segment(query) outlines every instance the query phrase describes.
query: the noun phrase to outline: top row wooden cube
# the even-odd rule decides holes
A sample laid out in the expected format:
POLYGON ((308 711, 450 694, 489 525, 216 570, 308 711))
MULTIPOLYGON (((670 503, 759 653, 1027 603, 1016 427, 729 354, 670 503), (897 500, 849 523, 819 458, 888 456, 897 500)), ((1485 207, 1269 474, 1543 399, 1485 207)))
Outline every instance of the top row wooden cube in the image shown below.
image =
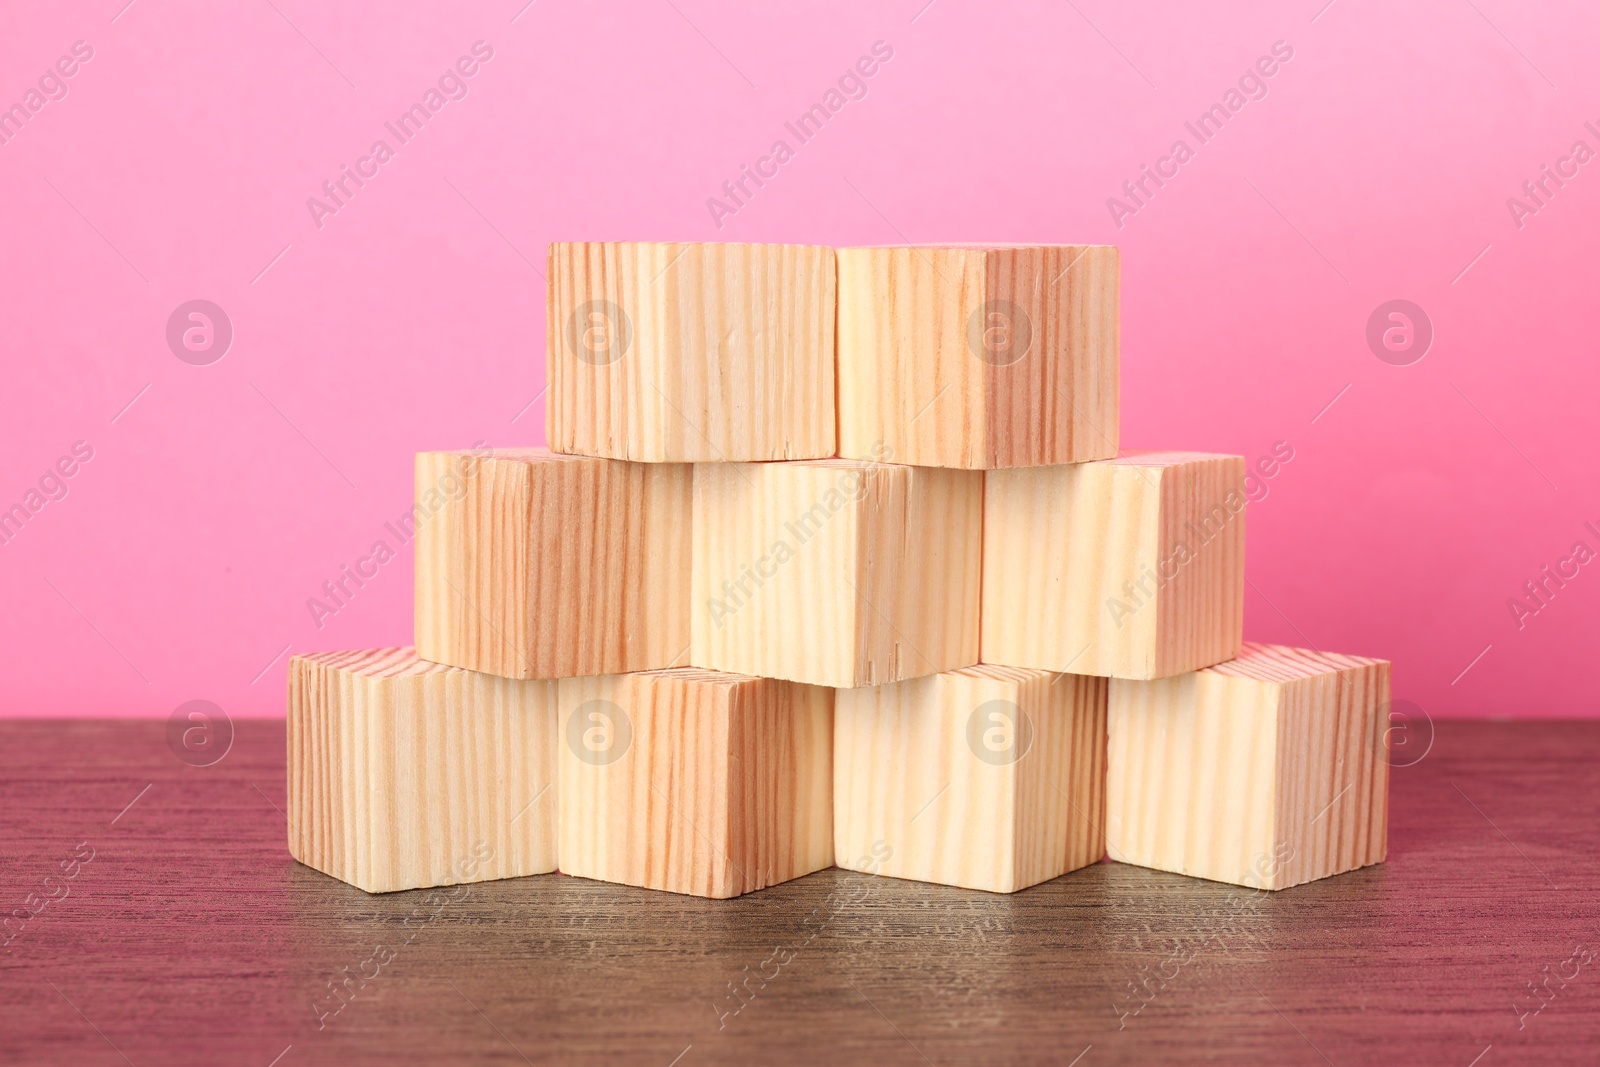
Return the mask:
POLYGON ((835 454, 834 335, 836 270, 833 250, 821 246, 588 242, 549 246, 547 318, 547 444, 557 452, 648 462, 769 461, 827 457, 835 454))
POLYGON ((817 246, 606 242, 551 244, 547 310, 548 444, 556 452, 649 462, 721 462, 845 458, 963 469, 989 469, 1083 462, 1116 456, 1118 440, 1118 251, 1107 246, 828 248, 817 246))
POLYGON ((924 466, 988 469, 1075 463, 1115 457, 1118 450, 1118 250, 1111 246, 1048 246, 1040 247, 864 248, 839 250, 838 388, 840 456, 870 459, 879 442, 887 445, 895 462, 924 466))

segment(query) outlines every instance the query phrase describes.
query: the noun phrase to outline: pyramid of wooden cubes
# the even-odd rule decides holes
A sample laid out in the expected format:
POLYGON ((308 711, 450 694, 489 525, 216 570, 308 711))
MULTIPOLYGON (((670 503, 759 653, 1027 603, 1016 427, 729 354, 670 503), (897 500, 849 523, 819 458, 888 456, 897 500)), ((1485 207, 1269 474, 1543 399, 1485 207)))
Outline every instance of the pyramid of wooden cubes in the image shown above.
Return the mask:
POLYGON ((1381 660, 1243 643, 1245 462, 1238 456, 1119 447, 1119 253, 1109 246, 967 246, 834 249, 818 246, 594 242, 550 246, 546 311, 547 447, 423 452, 415 460, 416 579, 413 647, 295 656, 289 686, 289 837, 295 859, 371 893, 551 872, 708 898, 736 897, 835 865, 975 891, 1011 893, 1110 858, 1174 873, 1275 890, 1382 861, 1386 851, 1388 664, 1381 660))

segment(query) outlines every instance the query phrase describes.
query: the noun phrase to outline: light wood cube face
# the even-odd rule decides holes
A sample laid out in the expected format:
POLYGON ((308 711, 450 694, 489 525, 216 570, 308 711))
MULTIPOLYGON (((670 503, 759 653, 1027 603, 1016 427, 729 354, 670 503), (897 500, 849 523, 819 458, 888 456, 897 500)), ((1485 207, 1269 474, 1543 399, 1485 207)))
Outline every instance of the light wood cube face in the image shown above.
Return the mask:
POLYGON ((834 750, 835 855, 878 857, 877 874, 1001 893, 1013 892, 1099 861, 1105 853, 1106 679, 1002 667, 981 666, 878 687, 837 692, 834 750))
POLYGON ((481 451, 418 453, 416 464, 416 567, 415 640, 420 655, 429 660, 507 677, 549 679, 661 668, 687 663, 692 467, 685 464, 639 464, 554 454, 541 449, 502 449, 481 451))
POLYGON ((1107 846, 1112 859, 1161 870, 1269 890, 1281 889, 1383 861, 1387 842, 1389 662, 1267 645, 1248 644, 1236 660, 1182 676, 1151 681, 1110 681, 1107 846))
POLYGON ((290 661, 287 717, 289 849, 296 860, 373 894, 543 873, 556 870, 557 691, 554 682, 505 679, 419 660, 410 647, 294 656, 290 661))
POLYGON ((547 442, 558 452, 651 462, 761 461, 826 457, 836 454, 834 343, 836 274, 834 251, 818 245, 581 242, 550 245, 547 308, 547 442))
POLYGON ((833 692, 825 688, 690 669, 565 680, 558 684, 563 743, 560 758, 560 869, 567 874, 653 889, 714 898, 731 897, 802 876, 832 865, 831 763, 833 692))
POLYGON ((1132 679, 1164 678, 1236 657, 1242 643, 1245 512, 1243 457, 1192 453, 1137 453, 1122 458, 1085 464, 988 472, 985 490, 982 662, 1132 679))
POLYGON ((889 446, 897 463, 984 470, 1113 458, 1118 450, 1119 252, 1112 246, 854 248, 838 250, 839 456, 866 459, 880 443, 889 446))
POLYGON ((696 666, 843 688, 885 683, 973 665, 978 661, 978 615, 982 530, 981 473, 836 460, 780 464, 696 466, 694 486, 694 548, 690 662, 696 666))

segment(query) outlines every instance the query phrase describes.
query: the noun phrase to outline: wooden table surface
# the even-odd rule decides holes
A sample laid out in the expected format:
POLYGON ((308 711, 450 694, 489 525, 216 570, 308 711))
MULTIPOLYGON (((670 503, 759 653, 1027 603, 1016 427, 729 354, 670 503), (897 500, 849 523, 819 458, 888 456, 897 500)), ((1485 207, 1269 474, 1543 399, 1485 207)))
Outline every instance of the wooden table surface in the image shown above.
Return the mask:
POLYGON ((1600 723, 1441 723, 1426 759, 1392 771, 1390 858, 1384 865, 1269 896, 1107 862, 1009 897, 827 871, 741 899, 711 902, 550 875, 454 890, 369 896, 292 862, 285 848, 284 726, 278 721, 239 721, 232 749, 212 767, 186 766, 168 749, 164 722, 15 722, 0 725, 0 909, 36 909, 0 955, 0 1064, 628 1064, 687 1067, 710 1063, 1063 1064, 1242 1062, 1269 1064, 1600 1064, 1600 723))

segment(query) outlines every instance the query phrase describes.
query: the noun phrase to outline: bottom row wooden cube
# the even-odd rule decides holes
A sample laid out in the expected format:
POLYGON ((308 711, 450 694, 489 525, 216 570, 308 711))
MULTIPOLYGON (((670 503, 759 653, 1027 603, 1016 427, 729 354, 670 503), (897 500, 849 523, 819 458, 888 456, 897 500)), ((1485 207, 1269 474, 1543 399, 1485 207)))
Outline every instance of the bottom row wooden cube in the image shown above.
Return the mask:
POLYGON ((1386 661, 1247 643, 1237 659, 1188 674, 1152 681, 1110 681, 1107 840, 1112 859, 1152 868, 1264 889, 1280 889, 1383 861, 1387 842, 1388 763, 1386 753, 1390 666, 1386 661))
POLYGON ((878 687, 837 691, 834 739, 834 851, 838 857, 880 856, 876 874, 1001 893, 1010 893, 1099 861, 1105 853, 1104 827, 1107 682, 1102 678, 993 666, 980 666, 878 687))
POLYGON ((823 687, 695 669, 674 669, 560 681, 558 699, 563 737, 560 752, 560 869, 568 874, 680 893, 719 898, 742 894, 832 866, 832 744, 834 691, 823 687))
POLYGON ((1246 645, 1238 660, 1155 681, 1130 681, 981 665, 878 687, 841 690, 690 668, 545 682, 504 679, 419 660, 410 648, 296 656, 291 662, 288 713, 290 850, 297 860, 371 893, 549 872, 578 876, 705 897, 731 897, 827 868, 838 857, 871 856, 878 874, 994 892, 1014 892, 1103 858, 1262 889, 1279 889, 1378 862, 1386 856, 1388 662, 1263 645, 1246 645))
POLYGON ((369 892, 384 892, 544 873, 556 869, 556 683, 505 679, 419 660, 411 647, 298 655, 290 661, 287 720, 289 849, 298 861, 369 892))

